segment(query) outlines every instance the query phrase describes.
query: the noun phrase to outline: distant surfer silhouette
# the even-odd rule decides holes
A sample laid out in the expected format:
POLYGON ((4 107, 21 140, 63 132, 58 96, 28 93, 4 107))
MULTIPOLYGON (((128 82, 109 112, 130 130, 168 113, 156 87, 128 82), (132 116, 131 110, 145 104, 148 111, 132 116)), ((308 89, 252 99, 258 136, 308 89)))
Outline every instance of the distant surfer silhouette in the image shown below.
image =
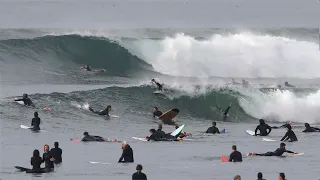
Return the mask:
POLYGON ((287 81, 283 84, 287 87, 296 87, 296 86, 289 84, 287 81))

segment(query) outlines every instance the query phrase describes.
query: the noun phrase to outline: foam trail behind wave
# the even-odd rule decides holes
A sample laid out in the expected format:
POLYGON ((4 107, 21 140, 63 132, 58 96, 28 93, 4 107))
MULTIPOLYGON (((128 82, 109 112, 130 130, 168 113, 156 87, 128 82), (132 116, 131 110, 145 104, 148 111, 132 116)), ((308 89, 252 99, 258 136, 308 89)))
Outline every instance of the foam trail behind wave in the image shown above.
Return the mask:
POLYGON ((206 40, 199 40, 193 37, 181 33, 171 37, 167 37, 163 40, 141 40, 132 46, 125 46, 129 49, 152 65, 155 70, 161 73, 176 76, 199 77, 210 77, 214 76, 219 77, 246 77, 253 78, 257 77, 280 78, 286 77, 297 78, 309 78, 320 77, 320 71, 316 68, 320 66, 320 53, 318 44, 312 42, 300 41, 283 37, 278 37, 266 35, 256 35, 249 33, 222 35, 217 34, 206 40))
POLYGON ((320 106, 320 89, 317 92, 302 96, 299 96, 287 90, 282 92, 278 89, 277 91, 262 95, 264 93, 261 93, 251 96, 250 100, 240 99, 240 106, 245 110, 247 114, 257 118, 266 118, 271 119, 282 122, 291 121, 304 123, 306 122, 311 123, 320 123, 320 116, 319 112, 320 106))

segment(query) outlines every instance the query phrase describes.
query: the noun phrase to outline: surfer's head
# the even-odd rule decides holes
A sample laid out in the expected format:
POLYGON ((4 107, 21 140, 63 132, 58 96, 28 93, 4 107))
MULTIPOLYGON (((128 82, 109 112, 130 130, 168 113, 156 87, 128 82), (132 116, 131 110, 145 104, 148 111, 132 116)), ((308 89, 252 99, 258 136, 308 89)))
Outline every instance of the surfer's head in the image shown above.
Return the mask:
POLYGON ((310 126, 310 124, 309 123, 305 123, 305 128, 309 128, 310 126))
POLYGON ((285 148, 286 144, 282 142, 281 144, 280 142, 280 148, 285 148))
POLYGON ((153 79, 150 81, 155 82, 155 79, 153 79))
POLYGON ((178 129, 180 127, 177 125, 176 124, 175 129, 178 129))
POLYGON ((156 132, 156 130, 155 129, 151 129, 148 131, 152 134, 156 132))
POLYGON ((263 176, 261 172, 260 171, 257 175, 258 179, 262 179, 263 176))
POLYGON ((260 125, 265 124, 265 121, 262 119, 259 120, 260 125))
POLYGON ((111 105, 108 105, 106 109, 109 111, 111 111, 111 107, 112 109, 111 105))
POLYGON ((59 147, 59 143, 57 142, 55 142, 54 145, 55 148, 58 148, 59 147))
POLYGON ((232 148, 232 152, 236 151, 237 149, 236 145, 233 145, 232 148))
POLYGON ((49 152, 49 145, 45 144, 44 147, 44 152, 49 152))
POLYGON ((121 147, 123 149, 127 146, 127 142, 125 141, 123 141, 121 147))
POLYGON ((88 132, 84 132, 83 134, 84 136, 88 136, 89 135, 88 132))
POLYGON ((23 98, 27 98, 29 96, 27 94, 23 94, 23 98))
POLYGON ((155 106, 154 108, 154 112, 157 112, 158 111, 158 107, 155 106))
POLYGON ((38 112, 34 112, 34 117, 38 117, 38 112))
POLYGON ((216 122, 212 122, 212 126, 216 127, 214 126, 216 126, 216 122))
POLYGON ((39 149, 38 151, 36 148, 33 152, 33 157, 40 157, 39 149))
POLYGON ((162 130, 162 124, 159 124, 158 127, 159 130, 162 130))
POLYGON ((141 172, 143 168, 141 164, 139 164, 136 166, 136 170, 140 172, 141 172))
POLYGON ((277 179, 281 180, 285 180, 285 174, 283 173, 279 173, 279 178, 277 179))

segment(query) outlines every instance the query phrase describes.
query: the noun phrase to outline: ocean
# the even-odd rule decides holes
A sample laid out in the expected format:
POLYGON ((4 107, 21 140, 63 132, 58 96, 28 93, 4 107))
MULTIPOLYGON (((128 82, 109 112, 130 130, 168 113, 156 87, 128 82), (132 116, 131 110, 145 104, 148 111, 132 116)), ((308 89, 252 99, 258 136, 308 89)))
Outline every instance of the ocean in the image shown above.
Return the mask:
MULTIPOLYGON (((0 179, 20 180, 25 179, 110 179, 121 180, 130 179, 135 170, 137 164, 141 164, 149 179, 228 180, 239 174, 244 179, 256 179, 257 172, 263 172, 265 179, 276 179, 279 172, 286 172, 287 179, 298 180, 307 177, 314 179, 318 178, 318 166, 320 157, 317 143, 320 139, 317 133, 305 134, 301 132, 305 122, 317 127, 320 123, 319 110, 320 106, 319 35, 319 2, 280 1, 278 5, 274 2, 238 1, 147 1, 73 1, 1 0, 0 5, 0 88, 1 166, 0 179), (306 154, 295 157, 246 157, 247 152, 262 152, 273 151, 279 147, 279 142, 264 142, 261 137, 251 137, 244 132, 248 129, 254 130, 261 117, 271 125, 279 126, 288 121, 292 122, 299 142, 287 143, 287 149, 306 154), (175 107, 181 111, 174 121, 180 125, 185 124, 184 131, 192 134, 191 141, 173 142, 141 142, 131 138, 149 136, 149 129, 156 128, 161 121, 152 117, 154 105, 164 112, 175 107), (30 159, 35 148, 41 150, 46 143, 52 147, 55 141, 59 142, 63 152, 63 164, 56 167, 54 173, 35 175, 16 171, 15 166, 30 167, 30 159), (120 143, 76 143, 69 140, 73 138, 81 138, 86 130, 90 134, 127 141, 133 149, 135 162, 131 164, 117 164, 122 152, 120 143), (35 110, 40 114, 42 128, 46 132, 34 133, 20 128, 20 124, 29 126, 35 110), (232 145, 236 145, 244 157, 242 163, 222 163, 219 157, 230 155, 232 145), (90 104, 96 110, 104 109, 108 105, 113 105, 110 114, 120 116, 116 118, 95 115, 86 110, 90 104), (12 100, 27 92, 37 108, 22 106, 12 100), (215 120, 219 129, 226 129, 226 134, 208 136, 203 134, 211 124, 215 120), (164 84, 165 94, 155 95, 156 88, 150 81, 154 78, 164 84), (282 90, 273 89, 286 81, 298 87, 282 90), (87 64, 96 71, 104 68, 105 72, 86 72, 79 67, 87 64), (230 83, 234 80, 240 83, 243 79, 249 82, 249 87, 230 83), (226 119, 221 115, 231 102, 232 106, 226 119), (91 164, 90 161, 106 162, 111 164, 91 164), (272 5, 276 6, 269 12, 261 7, 272 9, 272 5), (43 107, 50 107, 52 111, 45 111, 43 107)), ((280 140, 286 129, 273 129, 269 138, 280 140)), ((174 126, 164 125, 163 130, 168 133, 174 131, 174 126)))

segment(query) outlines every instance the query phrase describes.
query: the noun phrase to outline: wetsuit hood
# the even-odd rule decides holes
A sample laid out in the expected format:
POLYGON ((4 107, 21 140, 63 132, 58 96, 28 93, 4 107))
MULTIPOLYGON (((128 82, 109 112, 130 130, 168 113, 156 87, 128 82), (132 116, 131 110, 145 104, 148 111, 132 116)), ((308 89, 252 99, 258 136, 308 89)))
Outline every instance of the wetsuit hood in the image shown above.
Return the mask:
POLYGON ((265 124, 265 121, 262 119, 259 120, 260 124, 261 125, 265 124))
POLYGON ((308 128, 310 128, 310 124, 309 123, 305 123, 305 127, 308 128))
POLYGON ((36 148, 33 152, 33 157, 40 157, 39 149, 38 151, 36 148))
POLYGON ((88 132, 84 132, 83 134, 84 136, 88 136, 89 135, 88 132))
POLYGON ((216 126, 216 122, 212 122, 212 126, 216 127, 214 126, 216 126))
POLYGON ((54 147, 58 148, 59 147, 59 143, 57 142, 55 142, 54 145, 54 147))
POLYGON ((27 94, 23 94, 23 98, 28 98, 28 95, 27 94))
POLYGON ((34 117, 38 117, 38 112, 34 112, 34 117))

